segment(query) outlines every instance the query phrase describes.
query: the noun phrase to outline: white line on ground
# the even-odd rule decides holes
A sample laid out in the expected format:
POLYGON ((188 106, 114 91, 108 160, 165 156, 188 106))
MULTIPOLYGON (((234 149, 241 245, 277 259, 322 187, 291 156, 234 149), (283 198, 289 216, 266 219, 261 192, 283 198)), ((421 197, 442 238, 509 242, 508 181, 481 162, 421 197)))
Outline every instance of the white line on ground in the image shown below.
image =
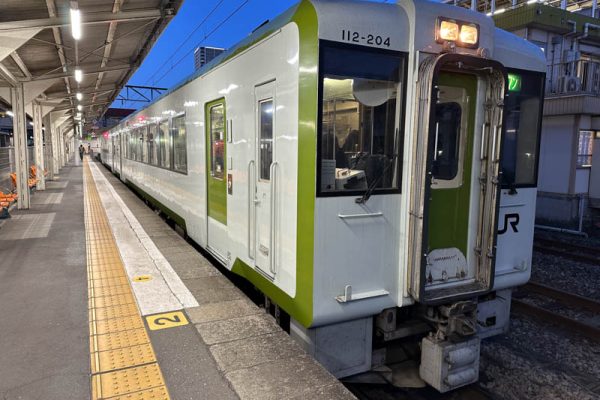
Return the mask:
MULTIPOLYGON (((142 315, 146 315, 199 306, 197 302, 163 255, 145 231, 137 219, 95 164, 90 161, 89 165, 119 249, 120 254, 130 279, 140 275, 152 275, 153 279, 145 282, 131 282, 142 315)), ((165 229, 169 229, 165 224, 165 229)))

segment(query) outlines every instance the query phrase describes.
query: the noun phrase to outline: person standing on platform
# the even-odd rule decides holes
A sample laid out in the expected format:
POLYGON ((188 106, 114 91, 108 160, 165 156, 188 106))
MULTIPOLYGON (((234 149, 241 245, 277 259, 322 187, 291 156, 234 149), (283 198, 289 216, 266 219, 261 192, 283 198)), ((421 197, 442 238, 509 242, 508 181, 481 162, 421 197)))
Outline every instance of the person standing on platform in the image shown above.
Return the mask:
POLYGON ((85 150, 83 146, 84 145, 80 145, 79 150, 80 160, 82 161, 83 159, 83 155, 85 150))

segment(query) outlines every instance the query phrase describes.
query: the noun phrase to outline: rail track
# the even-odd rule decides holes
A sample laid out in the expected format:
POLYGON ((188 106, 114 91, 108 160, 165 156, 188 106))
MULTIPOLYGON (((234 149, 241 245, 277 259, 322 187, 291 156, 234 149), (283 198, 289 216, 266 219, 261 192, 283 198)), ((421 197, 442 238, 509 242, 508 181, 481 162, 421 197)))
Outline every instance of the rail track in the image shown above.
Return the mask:
POLYGON ((579 261, 600 266, 600 248, 569 243, 562 241, 543 238, 536 238, 534 241, 534 250, 567 258, 575 261, 579 261))
POLYGON ((415 389, 397 388, 390 384, 361 384, 353 383, 344 385, 360 400, 462 400, 466 399, 471 400, 491 400, 492 396, 475 384, 474 384, 445 393, 440 393, 436 390, 430 387, 419 389, 415 389))
MULTIPOLYGON (((561 327, 578 333, 590 339, 600 342, 600 327, 570 317, 560 312, 544 307, 513 297, 512 304, 513 310, 561 327)), ((522 288, 527 292, 536 294, 550 299, 558 303, 559 306, 563 306, 573 310, 584 310, 596 314, 600 314, 600 302, 534 282, 530 282, 522 288)))

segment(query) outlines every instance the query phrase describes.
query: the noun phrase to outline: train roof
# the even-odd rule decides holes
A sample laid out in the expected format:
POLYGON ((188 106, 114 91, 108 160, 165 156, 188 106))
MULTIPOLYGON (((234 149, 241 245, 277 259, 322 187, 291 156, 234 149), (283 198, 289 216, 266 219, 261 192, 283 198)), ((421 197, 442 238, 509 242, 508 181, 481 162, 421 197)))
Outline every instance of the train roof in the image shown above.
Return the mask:
MULTIPOLYGON (((399 0, 395 3, 379 3, 361 0, 302 0, 275 18, 262 24, 245 38, 184 79, 150 103, 147 107, 159 101, 188 83, 206 74, 278 30, 294 20, 300 7, 311 6, 318 24, 318 35, 319 39, 340 41, 341 29, 360 29, 364 32, 376 32, 380 35, 398 38, 410 38, 397 42, 391 41, 391 45, 387 49, 407 52, 414 51, 437 53, 441 52, 441 45, 435 43, 433 29, 436 19, 440 16, 476 23, 480 25, 480 46, 490 49, 494 58, 508 67, 545 72, 546 68, 546 61, 543 53, 539 47, 515 35, 495 27, 493 20, 484 14, 460 7, 427 0, 399 0), (432 26, 430 36, 423 31, 417 32, 418 27, 411 31, 411 21, 419 20, 419 27, 432 26), (367 12, 371 17, 365 18, 367 12)), ((466 53, 476 54, 476 49, 460 49, 466 53)), ((135 113, 123 121, 134 117, 135 113)))

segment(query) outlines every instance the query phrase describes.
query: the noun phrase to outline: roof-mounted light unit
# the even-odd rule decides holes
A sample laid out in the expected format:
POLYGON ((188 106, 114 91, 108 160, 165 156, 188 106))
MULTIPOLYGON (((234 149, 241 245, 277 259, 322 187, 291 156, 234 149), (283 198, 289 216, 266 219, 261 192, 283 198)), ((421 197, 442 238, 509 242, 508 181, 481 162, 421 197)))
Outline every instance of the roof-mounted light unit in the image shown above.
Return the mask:
POLYGON ((74 70, 74 77, 76 81, 78 83, 82 81, 82 75, 83 77, 82 70, 78 68, 74 70))
POLYGON ((83 96, 81 92, 77 92, 76 95, 77 100, 80 101, 82 100, 83 96))
POLYGON ((6 115, 7 115, 11 117, 15 116, 14 115, 12 111, 8 110, 6 111, 6 115))
POLYGON ((80 111, 81 111, 83 107, 82 106, 80 103, 78 106, 77 104, 77 110, 80 111))

